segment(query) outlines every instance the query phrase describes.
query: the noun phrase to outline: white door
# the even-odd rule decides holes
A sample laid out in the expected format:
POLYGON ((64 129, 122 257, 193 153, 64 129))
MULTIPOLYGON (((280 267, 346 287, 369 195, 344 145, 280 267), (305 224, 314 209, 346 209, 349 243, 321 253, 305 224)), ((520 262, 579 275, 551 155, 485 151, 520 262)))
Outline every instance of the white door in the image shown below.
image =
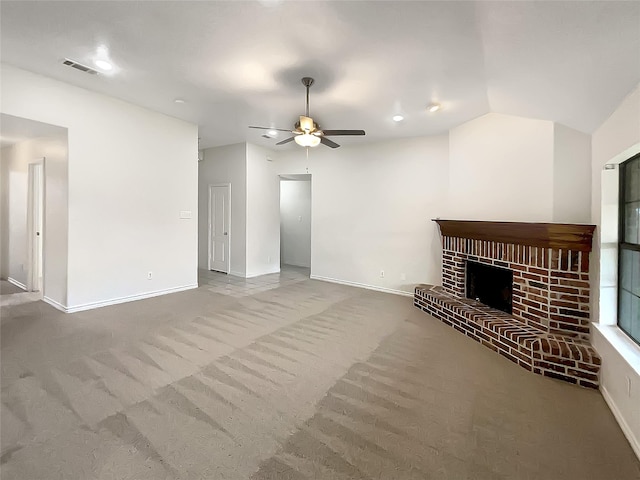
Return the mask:
POLYGON ((27 283, 28 290, 42 292, 43 286, 43 239, 44 195, 44 183, 43 160, 29 164, 28 179, 28 243, 29 269, 27 283))
POLYGON ((230 235, 229 223, 230 215, 230 185, 225 185, 221 186, 210 186, 209 195, 209 270, 213 270, 228 273, 230 265, 229 257, 230 235))

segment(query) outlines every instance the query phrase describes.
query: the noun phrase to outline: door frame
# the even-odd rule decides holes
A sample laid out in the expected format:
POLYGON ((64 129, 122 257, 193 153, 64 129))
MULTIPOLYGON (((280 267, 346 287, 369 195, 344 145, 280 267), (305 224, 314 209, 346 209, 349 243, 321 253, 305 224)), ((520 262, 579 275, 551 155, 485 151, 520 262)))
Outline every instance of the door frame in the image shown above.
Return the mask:
POLYGON ((27 216, 27 263, 28 267, 27 278, 27 291, 39 291, 41 296, 44 297, 44 282, 45 272, 44 263, 45 251, 44 244, 46 236, 45 233, 46 184, 45 179, 45 156, 28 163, 27 216), (37 230, 40 232, 40 251, 36 251, 39 245, 34 241, 37 230), (42 284, 39 284, 40 276, 36 274, 41 270, 42 272, 42 284), (40 225, 35 224, 39 216, 40 221, 40 225), (36 179, 38 184, 37 195, 36 194, 36 179), (39 178, 34 175, 37 170, 39 178))
POLYGON ((213 224, 212 219, 213 215, 212 202, 212 188, 217 187, 228 187, 229 196, 228 209, 229 213, 228 224, 228 248, 227 255, 229 260, 228 262, 226 274, 230 274, 231 268, 231 246, 232 224, 231 220, 232 216, 231 212, 232 204, 231 199, 232 195, 231 182, 223 182, 219 183, 213 183, 208 185, 208 241, 207 245, 208 255, 208 261, 207 265, 208 271, 212 271, 211 267, 212 265, 212 236, 213 224))

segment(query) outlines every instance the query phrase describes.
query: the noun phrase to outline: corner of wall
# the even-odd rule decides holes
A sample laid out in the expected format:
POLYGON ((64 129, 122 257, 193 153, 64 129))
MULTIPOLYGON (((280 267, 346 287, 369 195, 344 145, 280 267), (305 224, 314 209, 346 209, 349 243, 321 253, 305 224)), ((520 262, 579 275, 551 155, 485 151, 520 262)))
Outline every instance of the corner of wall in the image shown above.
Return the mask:
POLYGON ((9 245, 8 234, 9 230, 8 223, 8 211, 9 207, 8 190, 8 159, 11 152, 11 147, 5 147, 0 150, 0 278, 4 279, 8 279, 8 249, 9 245))
POLYGON ((591 219, 591 192, 592 186, 591 175, 591 136, 587 134, 558 123, 553 123, 553 213, 552 218, 553 222, 574 223, 589 223, 591 219))
POLYGON ((246 216, 247 221, 246 236, 246 268, 247 276, 255 276, 279 271, 280 260, 279 219, 279 184, 275 170, 269 160, 269 149, 257 145, 246 143, 246 177, 247 185, 246 216))

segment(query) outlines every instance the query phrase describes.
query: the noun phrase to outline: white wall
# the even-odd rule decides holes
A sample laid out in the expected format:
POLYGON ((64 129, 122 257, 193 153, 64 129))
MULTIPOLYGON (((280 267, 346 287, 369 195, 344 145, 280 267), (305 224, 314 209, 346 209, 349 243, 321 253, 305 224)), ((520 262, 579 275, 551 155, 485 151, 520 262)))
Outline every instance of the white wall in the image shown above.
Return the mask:
POLYGON ((450 169, 449 182, 451 208, 449 218, 475 220, 545 222, 553 221, 553 169, 554 155, 553 140, 554 130, 552 122, 492 113, 473 120, 451 130, 449 138, 450 169))
POLYGON ((247 259, 246 277, 250 277, 280 271, 280 233, 279 210, 279 180, 272 163, 266 158, 273 155, 272 151, 252 144, 246 144, 247 178, 247 259))
POLYGON ((244 277, 246 273, 246 243, 247 239, 246 224, 247 199, 246 180, 247 173, 246 152, 246 146, 244 143, 207 149, 203 152, 204 160, 200 161, 198 166, 199 172, 198 180, 199 202, 199 221, 198 264, 200 269, 208 269, 208 195, 209 185, 231 183, 231 214, 229 236, 230 234, 230 274, 244 277))
POLYGON ((592 222, 598 225, 591 261, 592 318, 599 324, 593 330, 592 342, 603 359, 601 378, 601 390, 636 453, 640 458, 640 348, 625 336, 616 326, 617 301, 616 296, 617 274, 617 192, 618 170, 602 170, 605 164, 617 164, 640 152, 640 84, 621 104, 592 136, 592 222))
POLYGON ((591 219, 591 136, 557 123, 554 126, 554 160, 553 183, 553 213, 552 218, 554 222, 567 223, 589 223, 591 219))
POLYGON ((68 187, 68 287, 66 308, 74 310, 192 287, 197 285, 197 182, 197 126, 131 104, 2 64, 1 77, 2 112, 68 128, 68 187), (179 219, 179 211, 193 211, 194 219, 179 219), (153 280, 147 280, 147 271, 153 271, 153 280))
POLYGON ((8 259, 9 257, 9 161, 9 156, 12 152, 9 147, 0 148, 0 278, 6 280, 9 275, 8 259))
POLYGON ((282 179, 280 183, 280 205, 281 259, 282 264, 291 265, 310 268, 311 264, 311 181, 289 180, 282 179))
POLYGON ((3 267, 3 278, 10 278, 26 287, 28 270, 27 236, 28 186, 28 164, 31 159, 22 157, 16 152, 18 146, 14 145, 2 149, 2 168, 4 175, 4 183, 1 195, 5 213, 2 222, 2 242, 5 248, 2 259, 3 267))
POLYGON ((44 287, 43 292, 46 297, 62 305, 66 305, 67 291, 67 237, 68 233, 67 174, 67 129, 52 127, 59 133, 47 137, 27 140, 15 144, 2 150, 3 179, 2 198, 3 207, 2 230, 2 252, 3 278, 11 277, 26 286, 28 269, 27 233, 28 173, 28 164, 45 157, 44 174, 45 203, 43 237, 44 242, 43 259, 44 287))
POLYGON ((436 284, 441 282, 441 248, 437 225, 430 219, 447 216, 448 162, 448 137, 444 135, 353 146, 333 150, 322 146, 310 150, 308 161, 302 148, 279 153, 273 164, 279 174, 312 174, 313 182, 312 217, 312 277, 330 279, 358 285, 403 292, 412 292, 414 285, 421 282, 436 284), (384 279, 379 276, 382 269, 385 273, 384 279))

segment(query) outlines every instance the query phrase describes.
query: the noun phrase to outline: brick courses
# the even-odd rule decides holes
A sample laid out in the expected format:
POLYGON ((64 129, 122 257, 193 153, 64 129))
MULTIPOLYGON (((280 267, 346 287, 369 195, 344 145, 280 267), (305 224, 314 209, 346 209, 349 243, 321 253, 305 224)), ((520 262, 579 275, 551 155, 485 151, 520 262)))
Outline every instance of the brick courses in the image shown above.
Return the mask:
POLYGON ((415 288, 414 305, 429 314, 522 367, 535 373, 591 388, 598 388, 598 377, 601 361, 599 356, 592 346, 575 336, 568 336, 547 333, 539 328, 519 321, 511 315, 489 307, 471 299, 457 297, 438 286, 420 285, 415 288))
POLYGON ((465 261, 470 260, 480 263, 513 270, 513 289, 512 293, 513 307, 512 316, 521 322, 541 329, 546 332, 578 337, 583 340, 589 340, 589 269, 588 252, 529 246, 454 237, 443 237, 443 286, 446 291, 460 297, 465 297, 465 261))
POLYGON ((589 343, 589 253, 558 248, 540 247, 466 238, 443 236, 442 287, 423 285, 416 287, 414 305, 419 308, 530 371, 583 386, 597 388, 600 358, 589 343), (512 299, 512 315, 502 312, 465 297, 465 264, 467 260, 513 270, 512 299))

